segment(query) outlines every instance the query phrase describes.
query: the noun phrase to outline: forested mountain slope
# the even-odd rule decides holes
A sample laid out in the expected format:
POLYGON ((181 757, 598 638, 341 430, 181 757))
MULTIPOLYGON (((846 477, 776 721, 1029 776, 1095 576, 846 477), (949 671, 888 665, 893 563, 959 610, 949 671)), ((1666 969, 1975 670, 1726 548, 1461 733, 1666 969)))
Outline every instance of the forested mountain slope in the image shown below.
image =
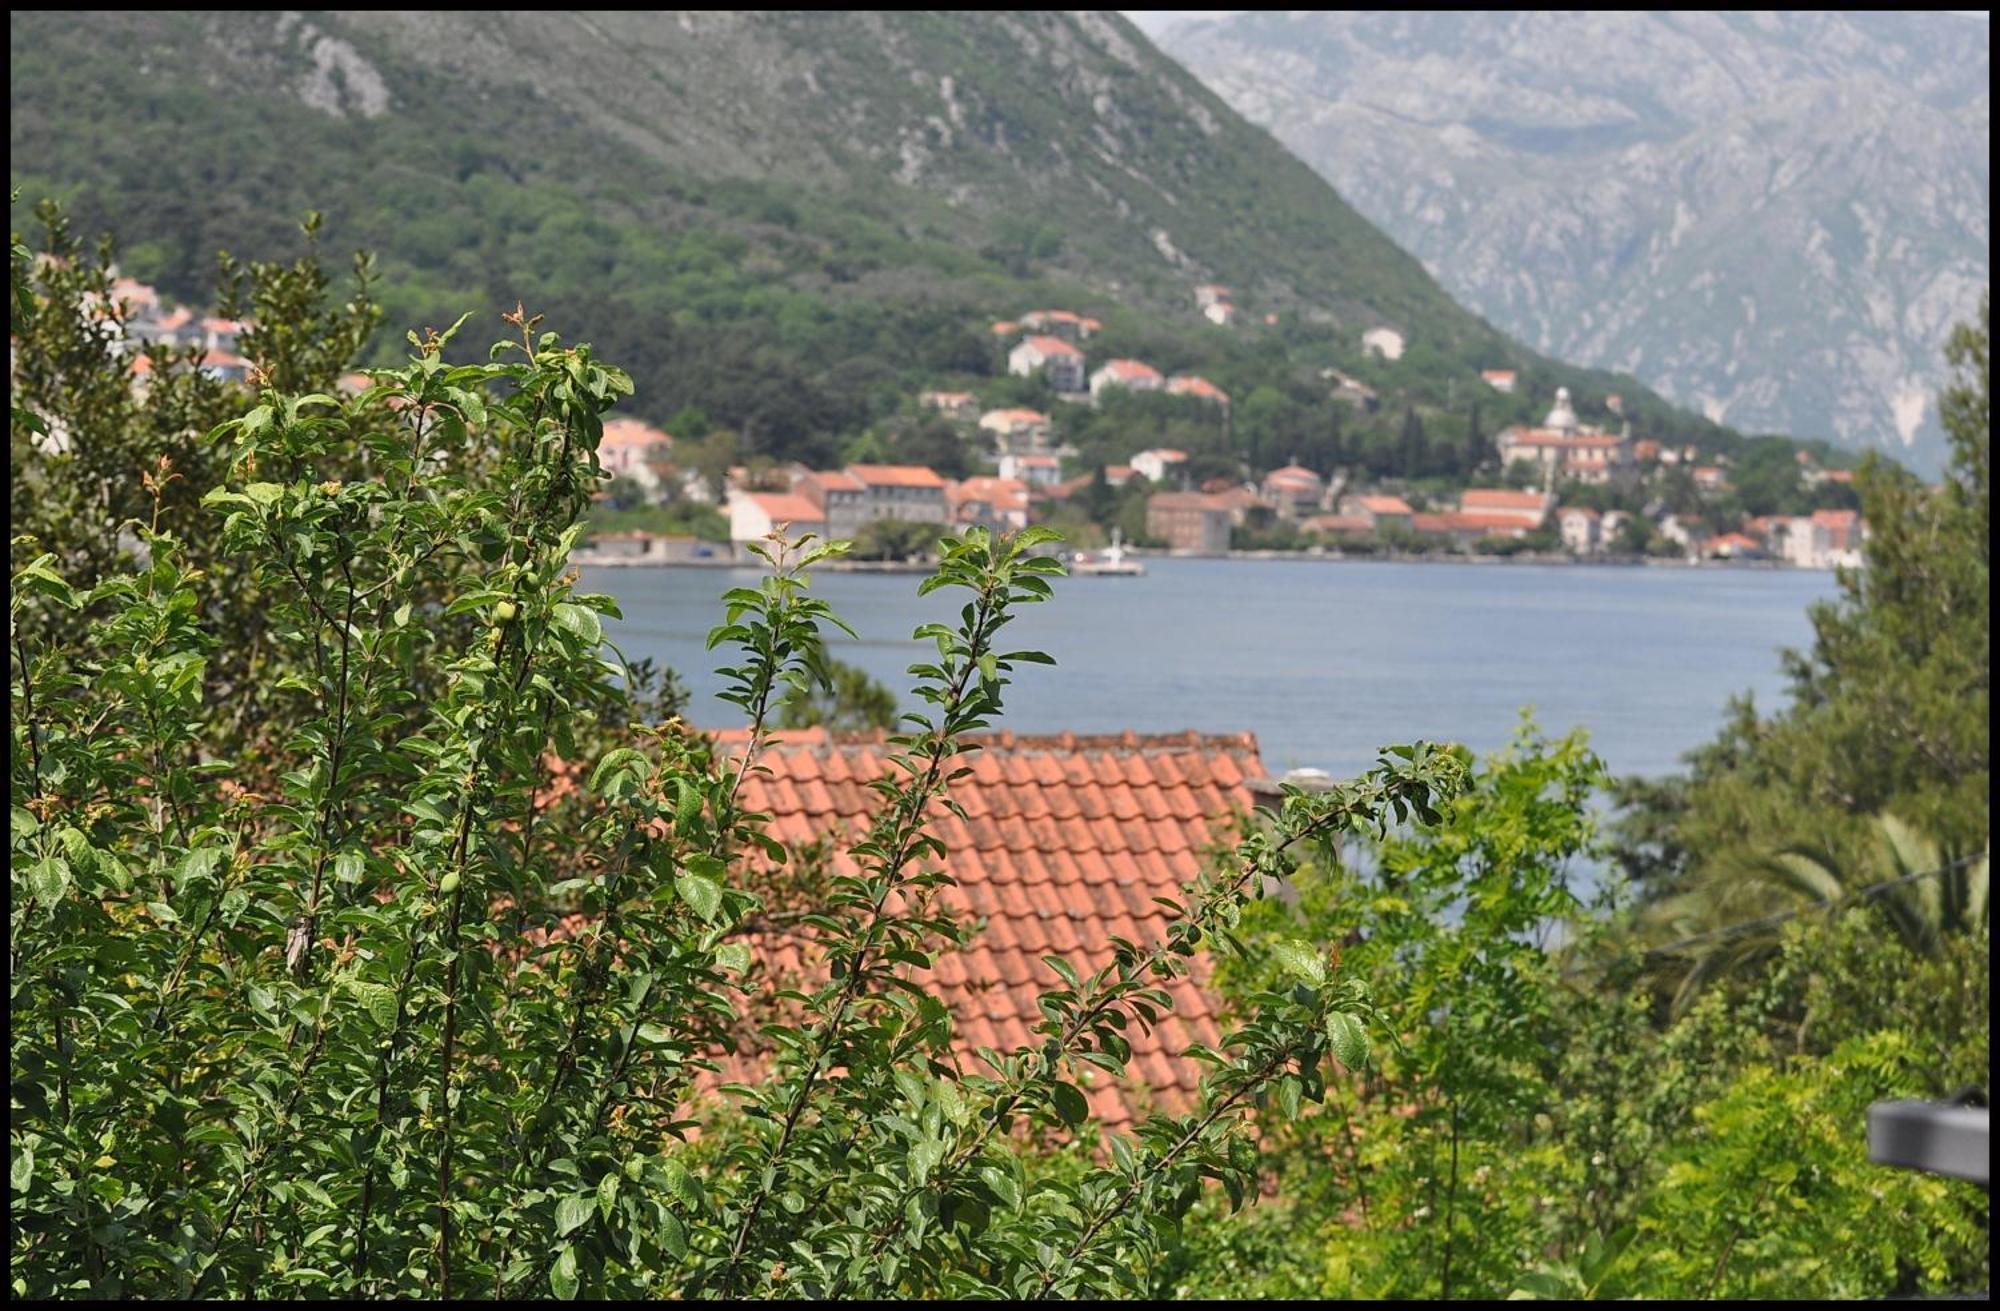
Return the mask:
POLYGON ((1716 433, 1618 377, 1562 368, 1523 350, 1469 312, 1319 178, 1114 15, 1086 13, 356 13, 17 13, 11 17, 12 178, 25 197, 61 196, 85 226, 119 232, 127 271, 189 298, 204 294, 215 248, 254 258, 290 254, 300 211, 323 209, 332 241, 379 251, 390 324, 447 323, 465 308, 508 309, 519 299, 633 369, 641 411, 663 420, 695 405, 767 452, 827 459, 839 437, 879 419, 928 381, 993 372, 988 321, 1053 303, 1104 317, 1110 354, 1143 351, 1163 368, 1202 368, 1226 388, 1312 390, 1324 366, 1362 367, 1360 332, 1392 325, 1410 342, 1402 362, 1369 375, 1402 408, 1463 414, 1482 366, 1524 370, 1523 414, 1564 382, 1583 400, 1621 390, 1640 423, 1668 436, 1716 433), (1196 315, 1192 286, 1213 280, 1233 287, 1249 328, 1217 330, 1196 315))

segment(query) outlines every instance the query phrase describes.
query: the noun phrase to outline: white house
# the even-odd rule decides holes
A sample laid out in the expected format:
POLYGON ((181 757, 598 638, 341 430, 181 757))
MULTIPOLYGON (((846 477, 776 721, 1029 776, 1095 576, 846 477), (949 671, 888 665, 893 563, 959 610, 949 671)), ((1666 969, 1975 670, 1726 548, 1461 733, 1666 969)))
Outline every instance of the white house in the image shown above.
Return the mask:
POLYGON ((1121 387, 1134 391, 1157 391, 1164 386, 1165 380, 1159 372, 1143 362, 1129 359, 1115 359, 1108 362, 1089 377, 1090 395, 1096 400, 1108 387, 1121 387))
POLYGON ((1516 390, 1517 374, 1512 370, 1488 369, 1481 372, 1481 380, 1501 394, 1511 394, 1516 390))
POLYGON ((968 423, 974 422, 978 418, 977 397, 971 393, 953 391, 929 390, 921 393, 919 397, 920 405, 936 411, 957 422, 968 423))
POLYGON ((1217 301, 1203 308, 1202 313, 1210 322, 1219 326, 1227 326, 1234 322, 1238 312, 1232 303, 1225 301, 1217 301))
POLYGON ((1602 521, 1598 512, 1587 507, 1569 506, 1557 510, 1556 517, 1564 549, 1576 555, 1596 554, 1602 547, 1602 521))
POLYGON ((1021 454, 1004 454, 998 459, 999 479, 1017 481, 1028 486, 1054 486, 1060 479, 1060 461, 1052 454, 1025 453, 1021 454))
POLYGON ((1046 335, 1035 335, 1022 340, 1009 352, 1009 373, 1016 376, 1030 376, 1042 370, 1053 387, 1060 392, 1081 392, 1084 386, 1085 360, 1081 351, 1062 338, 1046 335))
POLYGON ((1392 361, 1400 359, 1405 349, 1404 335, 1392 328, 1380 326, 1367 330, 1362 337, 1363 351, 1392 361))
POLYGON ((793 539, 805 532, 824 537, 827 527, 823 514, 809 499, 795 493, 763 493, 731 489, 728 505, 732 542, 755 541, 766 537, 781 524, 789 525, 788 532, 793 539))
POLYGON ((1047 450, 1051 435, 1050 421, 1047 415, 1030 409, 1015 408, 989 411, 980 417, 978 427, 994 434, 996 446, 1002 454, 1016 451, 1042 453, 1047 450))
POLYGON ((1157 485, 1166 483, 1170 472, 1176 472, 1189 458, 1184 451, 1168 448, 1155 448, 1141 451, 1131 457, 1130 464, 1133 471, 1157 485))
POLYGON ((613 475, 631 478, 651 491, 656 491, 664 484, 655 466, 671 460, 674 440, 667 433, 635 419, 621 418, 605 422, 597 453, 600 464, 613 475))

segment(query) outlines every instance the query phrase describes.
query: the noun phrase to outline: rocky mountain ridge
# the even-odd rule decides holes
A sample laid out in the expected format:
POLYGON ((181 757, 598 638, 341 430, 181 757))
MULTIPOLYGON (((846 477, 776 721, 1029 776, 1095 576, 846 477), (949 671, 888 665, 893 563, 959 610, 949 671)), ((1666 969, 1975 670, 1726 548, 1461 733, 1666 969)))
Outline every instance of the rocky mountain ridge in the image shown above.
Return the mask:
POLYGON ((1938 433, 1933 397, 1944 375, 1941 346, 1951 324, 1971 314, 1990 275, 1990 65, 1986 29, 1976 20, 1942 13, 1822 14, 1249 13, 1168 28, 1161 42, 1246 116, 1292 147, 1470 306, 1541 351, 1637 375, 1670 397, 1744 431, 1782 431, 1895 450, 1922 466, 1936 461, 1938 433))

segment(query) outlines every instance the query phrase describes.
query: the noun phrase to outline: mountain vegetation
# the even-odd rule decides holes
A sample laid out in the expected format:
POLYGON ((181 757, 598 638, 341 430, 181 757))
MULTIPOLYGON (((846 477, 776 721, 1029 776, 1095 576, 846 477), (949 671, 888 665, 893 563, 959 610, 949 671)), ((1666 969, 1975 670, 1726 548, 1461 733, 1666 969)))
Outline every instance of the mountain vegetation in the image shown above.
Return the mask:
MULTIPOLYGON (((921 387, 970 385, 991 402, 1009 395, 988 324, 1051 304, 1098 316, 1107 326, 1090 350, 1208 376, 1240 402, 1227 430, 1191 400, 1178 409, 1203 444, 1273 468, 1330 434, 1333 453, 1392 469, 1407 412, 1442 432, 1538 417, 1560 384, 1591 414, 1615 391, 1643 435, 1728 447, 1735 435, 1660 400, 1627 376, 1568 368, 1523 349, 1453 302, 1434 280, 1304 166, 1113 15, 1036 13, 461 14, 406 11, 325 15, 23 12, 10 17, 12 178, 25 196, 65 201, 81 231, 121 233, 123 271, 203 305, 215 249, 264 260, 289 250, 291 219, 321 210, 329 237, 376 252, 390 322, 444 325, 469 305, 496 314, 523 300, 578 328, 632 371, 637 412, 687 438, 728 431, 744 453, 832 464, 862 443, 893 444, 921 387), (1330 399, 1324 369, 1362 376, 1386 396, 1381 414, 1353 413, 1330 399), (1192 287, 1213 280, 1234 287, 1244 325, 1218 329, 1197 315, 1192 287), (1363 355, 1360 332, 1393 325, 1409 344, 1396 362, 1363 355), (1521 371, 1517 396, 1487 395, 1476 374, 1489 366, 1521 371)), ((389 363, 395 346, 384 339, 366 358, 389 363)))

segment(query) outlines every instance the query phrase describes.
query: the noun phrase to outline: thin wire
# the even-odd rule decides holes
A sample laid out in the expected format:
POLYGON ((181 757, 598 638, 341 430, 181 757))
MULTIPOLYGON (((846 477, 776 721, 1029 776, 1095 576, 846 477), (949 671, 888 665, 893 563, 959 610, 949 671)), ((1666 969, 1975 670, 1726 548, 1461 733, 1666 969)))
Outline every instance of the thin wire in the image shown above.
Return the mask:
MULTIPOLYGON (((1789 920, 1810 912, 1868 898, 1895 887, 1921 879, 1949 873, 1988 858, 1988 852, 1963 857, 1932 870, 1921 871, 1880 882, 1833 900, 1819 900, 1810 905, 1708 930, 1670 944, 1646 949, 1636 954, 1642 959, 1674 953, 1684 948, 1709 939, 1739 933, 1789 920)), ((1564 977, 1608 968, 1624 956, 1607 961, 1593 962, 1571 967, 1563 972, 1564 977)))

